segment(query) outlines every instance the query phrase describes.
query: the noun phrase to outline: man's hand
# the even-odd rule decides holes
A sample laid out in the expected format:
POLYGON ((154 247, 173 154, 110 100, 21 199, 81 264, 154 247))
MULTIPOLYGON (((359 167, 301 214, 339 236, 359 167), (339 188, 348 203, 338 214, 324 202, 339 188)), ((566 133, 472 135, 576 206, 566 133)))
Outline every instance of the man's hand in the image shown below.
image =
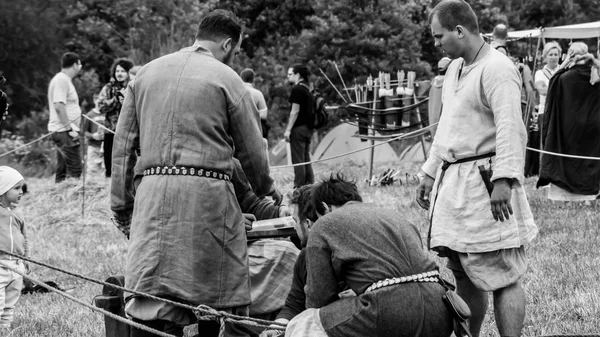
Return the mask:
POLYGON ((100 141, 104 139, 104 133, 100 131, 97 132, 92 134, 92 138, 95 140, 100 141))
POLYGON ((69 136, 73 139, 77 139, 79 137, 79 133, 78 132, 74 130, 70 130, 68 133, 69 136))
POLYGON ((276 188, 273 188, 272 192, 266 195, 266 196, 271 197, 274 202, 274 205, 277 206, 281 205, 282 201, 283 201, 283 197, 276 188))
POLYGON ((430 204, 430 200, 429 200, 432 189, 433 188, 434 180, 433 178, 426 174, 423 174, 419 180, 419 185, 416 192, 416 200, 420 207, 426 210, 429 210, 430 204))
MULTIPOLYGON (((269 337, 284 336, 286 332, 279 330, 269 329, 265 329, 259 336, 260 337, 269 337)), ((287 326, 288 322, 290 322, 286 319, 280 318, 276 320, 275 321, 275 322, 281 324, 279 325, 272 324, 269 328, 277 327, 281 327, 281 325, 287 326)))
POLYGON ((283 217, 292 216, 292 211, 286 206, 281 206, 280 209, 279 213, 279 217, 283 217))
POLYGON ((291 131, 286 130, 284 133, 284 139, 286 142, 290 142, 290 139, 291 131))
POLYGON ((496 221, 500 221, 502 222, 509 219, 509 216, 513 214, 511 203, 511 198, 512 192, 511 185, 508 179, 499 179, 494 181, 494 188, 492 192, 491 199, 491 211, 493 216, 496 221))
POLYGON ((273 337, 282 336, 285 334, 281 331, 277 330, 265 330, 258 336, 261 337, 273 337))
POLYGON ((256 219, 255 215, 250 213, 243 213, 245 229, 248 231, 252 230, 252 223, 257 220, 256 219))

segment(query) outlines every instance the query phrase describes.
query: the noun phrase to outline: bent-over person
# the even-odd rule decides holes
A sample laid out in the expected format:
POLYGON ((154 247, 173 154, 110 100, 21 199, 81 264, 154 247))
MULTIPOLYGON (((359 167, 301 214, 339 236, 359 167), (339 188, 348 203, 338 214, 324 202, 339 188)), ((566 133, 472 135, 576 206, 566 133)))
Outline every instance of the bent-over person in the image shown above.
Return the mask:
POLYGON ((398 212, 363 203, 355 184, 346 180, 340 174, 313 185, 312 204, 317 214, 323 214, 310 228, 306 250, 306 305, 308 309, 296 316, 287 325, 286 336, 336 337, 369 336, 387 337, 410 336, 449 337, 452 331, 453 317, 443 300, 446 288, 439 283, 437 266, 424 249, 418 229, 398 212))

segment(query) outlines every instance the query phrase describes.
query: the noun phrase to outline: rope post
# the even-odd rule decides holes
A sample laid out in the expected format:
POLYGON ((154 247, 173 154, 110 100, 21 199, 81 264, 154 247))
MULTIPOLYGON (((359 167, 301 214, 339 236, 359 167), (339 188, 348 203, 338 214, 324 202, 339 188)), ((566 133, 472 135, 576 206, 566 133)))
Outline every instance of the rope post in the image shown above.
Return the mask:
MULTIPOLYGON (((372 184, 373 171, 374 161, 374 151, 375 143, 374 139, 371 139, 370 157, 369 166, 369 177, 368 175, 369 186, 373 185, 372 184)), ((377 85, 373 85, 373 109, 371 112, 371 125, 375 126, 374 125, 375 121, 375 115, 374 110, 376 109, 377 105, 377 98, 378 94, 377 85)), ((369 133, 375 136, 375 132, 372 127, 369 133)))
MULTIPOLYGON (((95 297, 94 301, 96 306, 119 316, 125 318, 124 305, 124 299, 122 290, 104 286, 103 288, 102 295, 95 297)), ((108 316, 105 316, 105 327, 106 337, 130 337, 130 325, 118 321, 108 316)), ((124 277, 122 274, 117 276, 111 276, 105 281, 108 283, 120 286, 124 286, 124 277)))
MULTIPOLYGON (((85 193, 86 183, 87 161, 87 145, 85 140, 85 136, 81 138, 82 150, 82 162, 83 166, 82 179, 82 206, 81 212, 82 220, 84 220, 85 214, 85 193)), ((82 133, 85 134, 85 131, 83 131, 83 124, 82 126, 82 133)))

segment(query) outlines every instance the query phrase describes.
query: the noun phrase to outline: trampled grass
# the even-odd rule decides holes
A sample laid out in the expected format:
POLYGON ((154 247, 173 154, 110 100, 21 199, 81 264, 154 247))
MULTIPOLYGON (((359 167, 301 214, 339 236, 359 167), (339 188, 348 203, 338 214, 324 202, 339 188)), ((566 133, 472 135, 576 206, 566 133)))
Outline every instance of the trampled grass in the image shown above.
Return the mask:
MULTIPOLYGON (((525 184, 540 234, 528 249, 530 269, 523 281, 527 296, 527 313, 524 336, 567 334, 587 334, 600 333, 600 258, 597 251, 600 246, 598 213, 600 209, 597 203, 590 205, 559 203, 547 201, 544 190, 535 190, 535 180, 529 179, 525 184)), ((127 241, 110 222, 108 179, 87 177, 85 193, 85 214, 82 219, 82 181, 69 181, 55 185, 52 179, 28 179, 30 193, 24 197, 20 210, 26 217, 33 258, 78 273, 103 280, 112 275, 123 273, 127 241)), ((84 307, 55 294, 23 295, 17 306, 14 324, 7 336, 20 337, 104 336, 104 318, 84 307)), ((420 226, 424 234, 426 229, 426 215, 413 201, 416 182, 404 174, 416 172, 418 164, 405 164, 400 167, 402 184, 398 182, 388 187, 370 187, 365 183, 369 167, 344 164, 317 164, 314 169, 320 177, 339 170, 356 179, 365 201, 375 203, 384 208, 399 209, 420 226)), ((32 266, 33 276, 42 280, 54 281, 64 288, 71 288, 69 294, 91 304, 95 295, 100 295, 103 287, 37 266, 32 266)), ((272 171, 281 191, 286 192, 292 188, 293 173, 290 168, 272 171)), ((498 336, 490 310, 481 336, 498 336)), ((376 166, 374 173, 378 174, 398 164, 376 166)), ((410 303, 398 303, 398 310, 410 310, 410 303)))

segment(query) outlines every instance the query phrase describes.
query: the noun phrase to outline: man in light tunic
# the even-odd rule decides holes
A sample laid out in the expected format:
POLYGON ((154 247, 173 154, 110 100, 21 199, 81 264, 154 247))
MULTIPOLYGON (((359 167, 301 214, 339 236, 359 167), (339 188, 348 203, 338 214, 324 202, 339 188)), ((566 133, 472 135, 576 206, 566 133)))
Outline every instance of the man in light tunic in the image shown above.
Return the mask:
POLYGON ((453 61, 447 71, 443 87, 442 100, 443 108, 439 125, 428 159, 419 172, 420 184, 417 190, 417 203, 429 211, 431 221, 428 239, 430 247, 448 260, 448 268, 452 270, 456 280, 458 293, 469 305, 472 311, 471 330, 474 336, 478 337, 488 304, 488 291, 493 293, 495 318, 501 336, 520 336, 525 314, 524 291, 519 282, 527 268, 524 246, 535 238, 537 232, 523 186, 524 177, 523 173, 526 139, 526 131, 521 117, 520 98, 521 80, 518 71, 508 58, 487 44, 480 35, 475 13, 467 3, 461 0, 445 0, 432 9, 429 19, 436 46, 442 48, 453 61))

